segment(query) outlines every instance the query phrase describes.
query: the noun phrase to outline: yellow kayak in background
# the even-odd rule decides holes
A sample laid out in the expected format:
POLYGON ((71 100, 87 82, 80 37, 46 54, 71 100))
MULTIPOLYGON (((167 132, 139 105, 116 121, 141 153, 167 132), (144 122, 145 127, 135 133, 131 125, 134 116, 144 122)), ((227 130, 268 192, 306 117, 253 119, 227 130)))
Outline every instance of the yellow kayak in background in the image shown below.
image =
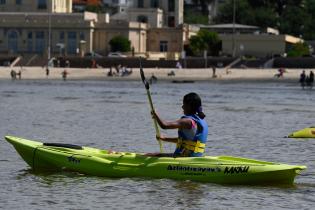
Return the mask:
POLYGON ((288 138, 315 138, 315 127, 308 127, 310 128, 305 128, 301 130, 296 131, 288 135, 288 138))

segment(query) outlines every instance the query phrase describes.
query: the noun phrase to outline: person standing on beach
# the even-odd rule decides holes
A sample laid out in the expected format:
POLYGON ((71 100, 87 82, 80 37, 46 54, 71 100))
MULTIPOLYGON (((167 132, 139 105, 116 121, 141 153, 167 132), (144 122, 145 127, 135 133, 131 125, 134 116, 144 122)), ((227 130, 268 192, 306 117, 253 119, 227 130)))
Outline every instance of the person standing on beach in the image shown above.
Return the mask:
POLYGON ((22 75, 22 71, 20 69, 19 72, 17 74, 19 80, 21 80, 22 75))
POLYGON ((181 69, 182 67, 181 63, 178 61, 177 60, 176 67, 176 68, 181 69))
POLYGON ((66 68, 70 68, 70 61, 68 60, 65 61, 66 68))
POLYGON ((212 78, 216 78, 217 77, 216 72, 216 68, 213 64, 212 69, 212 78))
POLYGON ((313 71, 310 71, 309 78, 309 83, 310 89, 312 89, 314 81, 314 75, 313 71))
POLYGON ((11 79, 14 80, 16 79, 16 74, 17 74, 15 70, 12 69, 10 73, 11 79))
POLYGON ((50 71, 48 65, 46 68, 46 77, 48 78, 50 71))
POLYGON ((306 80, 306 76, 305 71, 304 69, 300 75, 300 77, 299 81, 302 87, 302 89, 304 89, 306 80))
POLYGON ((181 118, 175 121, 167 122, 161 119, 159 115, 154 111, 151 112, 152 116, 157 122, 162 129, 178 129, 178 137, 173 138, 161 136, 156 136, 157 140, 160 140, 177 144, 175 151, 171 156, 178 157, 201 157, 204 152, 206 144, 208 132, 208 125, 204 119, 205 115, 202 110, 201 99, 198 94, 194 93, 190 93, 185 95, 183 99, 183 103, 182 107, 184 114, 181 118))

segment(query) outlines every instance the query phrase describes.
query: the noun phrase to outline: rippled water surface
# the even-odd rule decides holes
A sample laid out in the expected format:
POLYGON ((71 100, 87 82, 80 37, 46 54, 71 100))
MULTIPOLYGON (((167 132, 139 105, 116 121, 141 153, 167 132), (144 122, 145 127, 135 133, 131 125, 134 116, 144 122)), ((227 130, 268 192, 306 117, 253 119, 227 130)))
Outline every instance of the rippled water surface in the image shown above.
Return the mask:
MULTIPOLYGON (((164 119, 169 120, 176 119, 182 114, 181 105, 183 95, 192 91, 199 93, 203 100, 203 105, 209 126, 209 132, 207 148, 207 156, 229 155, 308 166, 308 170, 296 178, 295 185, 291 187, 269 186, 231 186, 162 179, 158 180, 139 178, 131 178, 115 179, 85 176, 71 173, 34 174, 9 143, 2 138, 8 134, 31 139, 36 139, 48 142, 59 142, 70 143, 120 151, 145 152, 158 152, 159 148, 154 138, 155 134, 151 120, 145 91, 140 81, 129 82, 101 81, 17 81, 13 82, 1 80, 0 85, 0 186, 0 208, 5 209, 314 209, 315 199, 315 139, 294 139, 282 138, 291 132, 309 126, 315 125, 315 90, 302 90, 294 84, 285 83, 207 82, 187 84, 177 84, 162 82, 152 86, 152 96, 157 110, 164 119)), ((173 145, 164 145, 167 152, 173 151, 173 145)), ((176 135, 176 131, 166 131, 166 135, 176 135)))

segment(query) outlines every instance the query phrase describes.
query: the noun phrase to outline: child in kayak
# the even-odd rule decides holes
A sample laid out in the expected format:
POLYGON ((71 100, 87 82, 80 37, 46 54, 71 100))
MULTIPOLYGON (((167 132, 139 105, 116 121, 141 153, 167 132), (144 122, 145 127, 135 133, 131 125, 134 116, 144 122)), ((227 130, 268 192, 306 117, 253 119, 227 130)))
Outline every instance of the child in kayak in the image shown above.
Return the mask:
POLYGON ((185 95, 183 99, 183 104, 182 106, 184 114, 179 120, 173 121, 168 122, 161 119, 158 114, 154 110, 152 113, 152 117, 157 120, 157 122, 162 129, 178 129, 178 137, 174 138, 167 137, 161 136, 157 136, 157 140, 175 143, 177 144, 176 149, 173 155, 175 157, 199 157, 203 155, 205 148, 205 144, 207 139, 208 131, 208 125, 204 119, 206 115, 202 112, 201 99, 198 94, 194 93, 190 93, 185 95))

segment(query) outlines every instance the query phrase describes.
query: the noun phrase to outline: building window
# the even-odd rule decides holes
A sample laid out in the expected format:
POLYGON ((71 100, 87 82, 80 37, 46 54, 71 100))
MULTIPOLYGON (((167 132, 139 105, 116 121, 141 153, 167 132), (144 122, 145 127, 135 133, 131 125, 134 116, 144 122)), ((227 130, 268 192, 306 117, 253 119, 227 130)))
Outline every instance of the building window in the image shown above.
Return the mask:
POLYGON ((160 41, 160 52, 167 52, 168 50, 168 41, 160 41))
POLYGON ((34 38, 33 37, 33 33, 32 32, 28 32, 27 38, 30 39, 34 38))
POLYGON ((174 12, 175 10, 175 0, 168 0, 168 11, 170 12, 174 12))
POLYGON ((16 0, 16 5, 21 5, 22 4, 22 0, 16 0))
POLYGON ((36 32, 36 39, 44 39, 44 32, 40 31, 38 32, 36 32))
POLYGON ((85 40, 85 36, 84 32, 80 32, 79 34, 80 40, 85 40))
POLYGON ((7 34, 10 34, 8 36, 10 40, 10 38, 13 39, 17 39, 18 37, 18 35, 16 31, 11 31, 7 34))
POLYGON ((18 35, 17 31, 10 31, 8 34, 8 48, 10 52, 15 53, 18 51, 18 35))
POLYGON ((148 19, 147 16, 141 15, 137 17, 137 22, 144 23, 148 23, 148 19))
POLYGON ((38 0, 37 4, 37 8, 40 9, 47 9, 47 1, 45 0, 38 0))
POLYGON ((60 42, 64 42, 65 37, 65 33, 62 31, 61 33, 60 31, 59 38, 60 42))
POLYGON ((67 52, 70 54, 76 54, 77 44, 77 33, 72 31, 70 31, 69 33, 68 31, 67 38, 67 52))
POLYGON ((175 17, 173 16, 169 16, 168 19, 168 27, 175 27, 175 17))
POLYGON ((32 32, 28 32, 27 37, 27 52, 31 53, 33 50, 33 33, 32 32))
POLYGON ((151 6, 150 4, 151 8, 158 8, 159 6, 159 0, 151 0, 151 4, 150 2, 151 6))
POLYGON ((35 51, 38 53, 43 53, 45 50, 45 33, 43 31, 39 31, 35 33, 35 51))
POLYGON ((68 32, 68 39, 76 39, 76 32, 68 32))
POLYGON ((0 0, 0 5, 2 5, 6 4, 6 0, 0 0))
POLYGON ((138 0, 138 8, 144 8, 144 0, 138 0))

